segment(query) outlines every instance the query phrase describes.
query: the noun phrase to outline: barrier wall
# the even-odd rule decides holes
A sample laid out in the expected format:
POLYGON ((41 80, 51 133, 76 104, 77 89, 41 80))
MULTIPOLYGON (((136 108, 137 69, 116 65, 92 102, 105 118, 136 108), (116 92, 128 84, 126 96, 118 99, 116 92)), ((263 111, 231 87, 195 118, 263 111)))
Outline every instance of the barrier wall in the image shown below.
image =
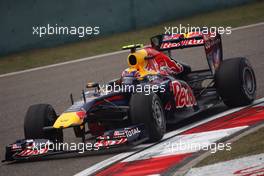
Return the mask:
MULTIPOLYGON (((48 26, 46 24, 62 26, 100 26, 100 35, 108 35, 115 33, 126 31, 138 28, 157 24, 161 22, 195 14, 201 12, 238 5, 251 1, 251 0, 171 0, 84 0, 12 0, 0 0, 0 55, 32 48, 49 47, 68 42, 84 39, 77 36, 61 35, 48 35, 41 37, 33 34, 33 26, 48 26)), ((85 38, 90 38, 93 36, 88 36, 85 38)))

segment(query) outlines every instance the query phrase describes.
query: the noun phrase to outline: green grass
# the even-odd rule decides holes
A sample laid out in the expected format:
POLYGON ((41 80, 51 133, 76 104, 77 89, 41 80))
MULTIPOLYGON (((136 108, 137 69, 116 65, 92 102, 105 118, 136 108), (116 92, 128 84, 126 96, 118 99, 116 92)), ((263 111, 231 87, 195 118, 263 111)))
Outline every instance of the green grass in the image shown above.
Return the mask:
POLYGON ((264 127, 255 132, 245 136, 240 139, 232 144, 231 145, 232 149, 229 151, 219 151, 209 156, 196 165, 195 167, 199 167, 223 161, 225 161, 246 156, 254 155, 257 154, 264 153, 264 127))
POLYGON ((121 46, 133 43, 148 43, 151 36, 165 32, 164 26, 177 26, 181 24, 186 26, 187 24, 195 26, 230 26, 234 27, 244 25, 260 22, 264 19, 264 1, 259 1, 254 3, 228 9, 196 15, 196 16, 168 22, 155 26, 124 33, 112 35, 107 37, 103 37, 91 40, 68 44, 63 45, 51 48, 35 49, 18 53, 0 57, 0 74, 46 65, 72 60, 95 55, 115 51, 120 50, 121 46))

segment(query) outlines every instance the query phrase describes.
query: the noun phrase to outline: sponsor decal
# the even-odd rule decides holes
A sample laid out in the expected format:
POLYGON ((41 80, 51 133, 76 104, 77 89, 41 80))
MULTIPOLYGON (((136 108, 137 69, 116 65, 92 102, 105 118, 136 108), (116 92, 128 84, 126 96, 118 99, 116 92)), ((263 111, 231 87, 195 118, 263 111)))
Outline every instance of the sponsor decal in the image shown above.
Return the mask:
POLYGON ((137 134, 141 132, 139 129, 140 128, 131 128, 133 129, 125 130, 125 133, 128 138, 129 137, 130 137, 137 134))
POLYGON ((101 140, 97 142, 96 142, 94 146, 97 147, 109 147, 111 146, 123 144, 127 142, 127 138, 121 138, 117 140, 101 140))
POLYGON ((185 33, 185 38, 189 38, 200 37, 204 34, 200 32, 191 32, 186 34, 185 33))
POLYGON ((12 144, 11 150, 12 149, 13 150, 20 149, 22 147, 17 145, 17 144, 12 144))
POLYGON ((162 43, 161 47, 159 48, 163 49, 176 48, 182 46, 189 46, 200 45, 204 43, 204 40, 202 39, 197 39, 199 40, 193 39, 187 39, 189 40, 184 40, 180 42, 174 43, 176 42, 172 43, 174 42, 166 42, 162 43))
POLYGON ((163 42, 171 40, 175 40, 179 39, 182 35, 183 34, 177 34, 173 35, 164 35, 162 42, 163 40, 163 42))
POLYGON ((198 37, 201 37, 202 35, 202 33, 200 32, 189 32, 191 33, 182 34, 166 35, 164 35, 162 42, 170 41, 175 40, 182 39, 180 38, 187 39, 198 37))
POLYGON ((116 138, 125 137, 125 132, 123 131, 114 131, 113 137, 116 138))
POLYGON ((181 73, 183 70, 183 66, 180 64, 172 60, 166 56, 161 56, 161 57, 150 60, 148 62, 146 66, 146 69, 150 71, 153 70, 160 73, 161 75, 165 75, 176 74, 181 73))
POLYGON ((18 155, 21 156, 25 157, 26 156, 30 156, 44 154, 48 152, 48 147, 44 147, 46 148, 34 149, 26 149, 19 153, 18 155))
POLYGON ((202 39, 197 39, 199 40, 193 39, 188 39, 190 40, 185 40, 181 42, 182 47, 183 46, 196 45, 198 45, 203 44, 204 40, 202 39))
POLYGON ((176 81, 172 81, 170 87, 171 85, 171 89, 174 95, 174 99, 176 108, 191 107, 197 104, 196 100, 191 89, 188 85, 185 84, 185 88, 179 81, 175 80, 176 81))
POLYGON ((164 43, 162 43, 161 48, 162 49, 166 49, 180 47, 181 46, 180 42, 176 43, 166 42, 164 43))

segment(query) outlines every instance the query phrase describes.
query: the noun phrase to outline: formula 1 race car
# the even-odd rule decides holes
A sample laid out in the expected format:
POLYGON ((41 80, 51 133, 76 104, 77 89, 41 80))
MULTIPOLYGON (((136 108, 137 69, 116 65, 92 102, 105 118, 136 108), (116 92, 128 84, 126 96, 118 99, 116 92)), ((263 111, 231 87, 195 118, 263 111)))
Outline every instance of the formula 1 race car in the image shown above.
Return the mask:
POLYGON ((166 125, 176 123, 183 119, 187 118, 210 108, 223 101, 229 107, 235 107, 249 104, 255 99, 256 91, 256 82, 254 72, 249 62, 246 58, 240 57, 223 60, 221 36, 216 33, 204 34, 200 32, 193 32, 185 34, 165 35, 158 35, 151 38, 151 45, 144 47, 138 44, 123 47, 123 49, 130 49, 130 53, 127 58, 128 68, 123 71, 121 77, 111 81, 103 87, 97 83, 88 83, 85 90, 82 91, 82 100, 78 101, 74 101, 73 96, 70 95, 72 105, 67 110, 58 116, 52 106, 47 104, 39 104, 33 105, 29 108, 25 117, 24 126, 25 139, 19 140, 12 144, 6 146, 6 161, 25 159, 36 157, 42 157, 55 154, 69 152, 56 149, 49 150, 49 145, 63 143, 63 129, 72 127, 76 136, 82 139, 82 142, 92 141, 92 150, 97 150, 115 147, 125 145, 136 145, 143 142, 155 142, 161 140, 166 130, 166 125), (203 46, 210 69, 193 71, 190 66, 176 61, 171 57, 171 50, 180 49, 203 46))

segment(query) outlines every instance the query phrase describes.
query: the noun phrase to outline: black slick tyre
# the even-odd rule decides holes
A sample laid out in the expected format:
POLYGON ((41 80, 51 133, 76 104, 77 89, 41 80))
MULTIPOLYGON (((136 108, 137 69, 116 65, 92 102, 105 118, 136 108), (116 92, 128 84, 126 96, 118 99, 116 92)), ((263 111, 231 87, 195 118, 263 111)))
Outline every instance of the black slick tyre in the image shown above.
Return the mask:
POLYGON ((43 130, 44 127, 51 126, 53 125, 57 118, 56 112, 55 111, 51 105, 47 104, 37 104, 29 107, 24 120, 24 134, 26 139, 47 139, 58 142, 62 142, 63 140, 63 134, 62 129, 57 129, 43 130))
POLYGON ((143 93, 135 93, 131 95, 130 104, 130 117, 132 121, 133 124, 137 124, 142 123, 144 124, 147 131, 149 137, 149 141, 147 142, 155 142, 161 140, 163 136, 166 131, 166 122, 164 110, 160 99, 155 93, 152 93, 148 95, 146 95, 143 93))
POLYGON ((216 86, 217 90, 223 101, 228 107, 235 107, 239 106, 248 105, 252 103, 256 96, 256 81, 254 72, 252 67, 249 62, 246 58, 231 58, 233 59, 228 59, 223 61, 220 66, 219 70, 217 71, 215 76, 216 86))

